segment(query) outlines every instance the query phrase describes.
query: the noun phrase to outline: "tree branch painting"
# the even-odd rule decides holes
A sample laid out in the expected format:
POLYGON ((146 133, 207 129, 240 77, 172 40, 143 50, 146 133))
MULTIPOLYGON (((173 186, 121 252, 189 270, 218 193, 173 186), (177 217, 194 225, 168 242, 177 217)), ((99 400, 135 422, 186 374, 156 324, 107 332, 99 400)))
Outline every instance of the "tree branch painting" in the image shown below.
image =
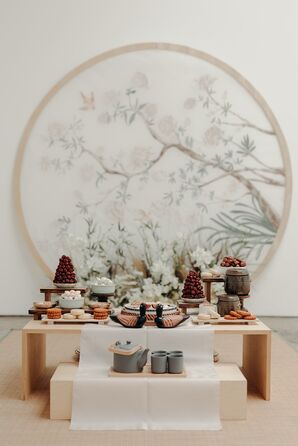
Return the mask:
MULTIPOLYGON (((174 246, 182 233, 185 246, 192 243, 192 250, 198 246, 209 250, 215 258, 226 253, 246 257, 252 271, 258 270, 274 242, 282 221, 287 183, 287 175, 276 129, 260 106, 243 86, 220 67, 201 59, 188 56, 175 60, 170 53, 151 50, 125 54, 97 63, 82 71, 52 99, 37 122, 28 144, 28 153, 23 170, 23 198, 26 203, 26 220, 33 239, 50 265, 55 265, 58 250, 67 249, 67 240, 78 239, 85 247, 80 262, 85 266, 81 276, 88 281, 93 273, 113 275, 121 273, 129 276, 135 263, 141 265, 139 273, 147 276, 150 264, 155 262, 148 253, 158 238, 161 252, 167 252, 167 244, 174 246), (30 185, 43 184, 43 195, 30 185), (33 184, 30 168, 35 165, 33 184)), ((185 252, 180 259, 188 256, 185 252)))

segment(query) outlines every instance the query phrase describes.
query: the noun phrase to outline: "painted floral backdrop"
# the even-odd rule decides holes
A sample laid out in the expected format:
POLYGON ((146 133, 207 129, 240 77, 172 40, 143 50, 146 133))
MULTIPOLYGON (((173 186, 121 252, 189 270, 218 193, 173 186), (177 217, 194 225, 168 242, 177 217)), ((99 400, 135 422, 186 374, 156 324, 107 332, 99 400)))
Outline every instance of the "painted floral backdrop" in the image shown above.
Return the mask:
POLYGON ((35 245, 46 263, 54 270, 60 255, 66 252, 72 255, 82 281, 90 282, 96 274, 112 276, 118 286, 118 302, 142 294, 146 298, 178 298, 184 273, 191 266, 205 267, 218 261, 223 255, 232 253, 247 260, 251 271, 256 270, 263 261, 274 240, 282 217, 285 192, 285 172, 281 152, 275 132, 259 105, 237 81, 217 66, 186 54, 156 50, 145 50, 120 55, 96 64, 80 73, 57 92, 40 115, 31 133, 26 149, 21 178, 23 209, 28 230, 35 245))

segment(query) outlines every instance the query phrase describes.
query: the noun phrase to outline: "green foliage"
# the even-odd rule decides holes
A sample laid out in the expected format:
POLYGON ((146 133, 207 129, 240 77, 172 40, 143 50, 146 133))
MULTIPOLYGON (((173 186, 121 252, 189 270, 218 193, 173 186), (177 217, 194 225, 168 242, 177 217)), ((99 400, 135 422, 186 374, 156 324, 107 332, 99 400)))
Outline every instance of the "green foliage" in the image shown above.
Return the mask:
POLYGON ((255 140, 250 139, 249 135, 245 135, 242 139, 240 143, 240 145, 238 145, 239 149, 238 148, 237 153, 242 154, 240 155, 246 156, 252 153, 256 148, 254 141, 255 140))
POLYGON ((253 196, 251 206, 244 203, 236 203, 235 208, 231 210, 229 214, 222 212, 218 213, 216 217, 211 219, 215 226, 205 226, 197 230, 210 233, 206 241, 211 245, 213 251, 221 252, 227 245, 235 253, 245 256, 253 255, 256 260, 258 260, 264 248, 271 245, 276 234, 276 230, 261 209, 257 200, 253 196))

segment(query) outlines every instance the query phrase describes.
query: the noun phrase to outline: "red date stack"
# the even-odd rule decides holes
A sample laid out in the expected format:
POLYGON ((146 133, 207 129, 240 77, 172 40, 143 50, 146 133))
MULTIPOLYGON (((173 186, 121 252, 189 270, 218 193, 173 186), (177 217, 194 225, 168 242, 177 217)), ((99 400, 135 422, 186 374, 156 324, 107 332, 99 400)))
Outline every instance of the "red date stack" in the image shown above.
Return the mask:
POLYGON ((204 295, 203 286, 201 282, 201 279, 200 274, 195 271, 190 271, 185 281, 183 290, 182 295, 183 299, 204 299, 204 295))
POLYGON ((63 284, 61 283, 66 283, 68 284, 77 282, 74 267, 71 258, 67 256, 63 255, 59 260, 59 263, 55 274, 54 283, 63 284))
POLYGON ((246 266, 246 262, 245 261, 235 257, 229 256, 225 256, 221 262, 220 265, 223 267, 244 267, 246 266))

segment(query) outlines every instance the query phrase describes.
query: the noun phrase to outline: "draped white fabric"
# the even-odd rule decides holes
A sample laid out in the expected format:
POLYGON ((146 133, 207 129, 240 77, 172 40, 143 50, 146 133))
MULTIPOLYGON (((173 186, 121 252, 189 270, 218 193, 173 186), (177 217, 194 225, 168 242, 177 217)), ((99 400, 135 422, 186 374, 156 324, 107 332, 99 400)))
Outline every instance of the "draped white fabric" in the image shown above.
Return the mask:
POLYGON ((211 327, 182 326, 175 329, 159 329, 155 327, 145 327, 141 329, 129 329, 114 325, 104 326, 95 326, 90 324, 85 326, 81 334, 81 357, 78 372, 74 382, 71 429, 84 430, 117 430, 140 429, 189 430, 213 430, 220 429, 219 408, 219 383, 213 363, 213 331, 211 327), (108 346, 118 340, 123 341, 129 340, 152 350, 183 350, 187 377, 183 378, 157 377, 142 378, 138 377, 108 377, 108 371, 113 361, 112 354, 108 350, 108 346))

